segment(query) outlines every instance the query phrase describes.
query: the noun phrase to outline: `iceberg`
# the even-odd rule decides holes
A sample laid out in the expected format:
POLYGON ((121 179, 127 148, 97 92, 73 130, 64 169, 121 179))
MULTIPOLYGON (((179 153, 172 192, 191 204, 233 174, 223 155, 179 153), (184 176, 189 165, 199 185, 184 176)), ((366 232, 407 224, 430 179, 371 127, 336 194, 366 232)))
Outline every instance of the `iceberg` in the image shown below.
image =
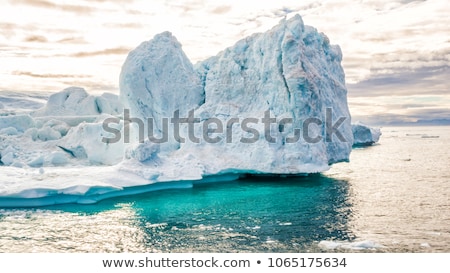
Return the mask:
MULTIPOLYGON (((150 131, 158 135, 163 134, 162 120, 171 118, 176 110, 181 117, 187 117, 187 112, 192 111, 188 118, 199 121, 196 127, 182 126, 180 130, 185 136, 163 142, 159 155, 168 161, 184 157, 191 158, 185 163, 203 167, 199 175, 204 177, 228 172, 266 174, 294 174, 320 172, 328 169, 330 164, 348 160, 353 140, 343 72, 341 65, 342 54, 339 47, 330 45, 328 38, 312 27, 304 26, 302 19, 298 15, 289 20, 284 20, 266 33, 256 34, 239 41, 233 46, 194 66, 196 73, 175 38, 167 32, 158 35, 152 40, 143 43, 129 55, 123 66, 120 78, 121 97, 126 107, 130 107, 130 113, 136 117, 154 123, 150 131), (345 118, 339 128, 340 140, 328 137, 324 124, 327 119, 327 109, 331 109, 328 122, 345 118), (313 141, 303 138, 293 141, 287 136, 293 136, 312 119, 319 122, 305 129, 321 140, 313 141), (213 141, 197 138, 205 135, 208 130, 219 131, 213 141), (276 122, 269 124, 263 122, 269 120, 286 121, 288 126, 282 126, 276 122), (204 124, 214 125, 212 129, 204 124)), ((168 123, 167 131, 171 137, 177 128, 168 123)))
POLYGON ((182 50, 182 46, 170 32, 164 32, 145 42, 129 53, 119 76, 120 96, 106 93, 100 96, 89 95, 82 87, 70 87, 50 96, 43 107, 14 115, 0 116, 0 172, 0 206, 33 206, 63 203, 92 203, 109 197, 167 188, 186 188, 197 184, 233 180, 243 175, 303 175, 328 170, 332 164, 348 160, 354 141, 350 115, 347 102, 344 72, 341 65, 342 55, 340 48, 330 44, 328 37, 311 27, 304 25, 301 17, 297 15, 288 20, 284 19, 271 30, 247 37, 212 57, 193 65, 182 50))
POLYGON ((352 130, 354 138, 353 145, 354 147, 368 146, 372 145, 378 142, 381 135, 382 134, 380 129, 378 128, 373 128, 359 122, 352 124, 352 130))

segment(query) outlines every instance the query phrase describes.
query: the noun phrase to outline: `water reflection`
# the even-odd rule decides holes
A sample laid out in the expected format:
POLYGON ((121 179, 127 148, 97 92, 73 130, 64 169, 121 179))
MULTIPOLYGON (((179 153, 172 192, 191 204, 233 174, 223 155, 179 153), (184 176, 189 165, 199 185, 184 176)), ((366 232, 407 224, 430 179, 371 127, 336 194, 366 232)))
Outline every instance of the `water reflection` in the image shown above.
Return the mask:
POLYGON ((192 189, 170 190, 105 200, 95 205, 61 205, 38 210, 34 209, 0 210, 0 252, 124 252, 268 252, 292 252, 317 250, 317 243, 322 240, 352 240, 354 236, 348 226, 352 211, 349 196, 348 182, 342 180, 334 179, 320 175, 314 175, 305 177, 283 178, 267 177, 250 178, 229 183, 213 184, 197 186, 192 189))
POLYGON ((134 205, 140 215, 141 225, 146 235, 146 245, 150 248, 173 252, 200 251, 217 251, 224 252, 247 251, 255 252, 268 251, 285 252, 310 250, 320 240, 350 240, 354 237, 347 227, 348 220, 351 215, 351 207, 348 201, 348 187, 345 181, 333 179, 319 175, 286 179, 274 178, 255 178, 217 185, 207 185, 191 189, 187 194, 185 190, 167 192, 163 195, 153 196, 141 200, 134 205))
POLYGON ((54 208, 42 209, 26 209, 0 210, 0 252, 138 252, 145 251, 141 243, 144 234, 135 223, 136 213, 130 206, 124 205, 116 209, 85 213, 81 211, 76 212, 66 211, 54 208))

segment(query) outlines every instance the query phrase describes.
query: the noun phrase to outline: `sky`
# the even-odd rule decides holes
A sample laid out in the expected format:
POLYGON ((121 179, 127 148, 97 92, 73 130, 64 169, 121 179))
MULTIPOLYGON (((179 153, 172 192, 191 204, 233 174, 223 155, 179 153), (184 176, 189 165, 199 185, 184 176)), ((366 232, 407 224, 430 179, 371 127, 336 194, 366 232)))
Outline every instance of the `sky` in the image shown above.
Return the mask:
POLYGON ((353 121, 361 121, 369 124, 434 123, 450 122, 450 2, 446 0, 413 1, 407 0, 354 1, 348 0, 315 1, 305 0, 288 1, 284 0, 270 1, 219 0, 215 1, 191 0, 186 1, 158 0, 79 0, 75 1, 51 0, 0 0, 0 92, 17 91, 56 92, 70 86, 84 87, 90 93, 112 92, 119 93, 118 78, 121 67, 128 53, 142 42, 151 39, 154 35, 167 30, 173 33, 183 46, 184 51, 194 64, 215 54, 250 34, 268 30, 285 17, 289 18, 300 13, 306 25, 311 25, 328 36, 332 44, 339 44, 344 56, 342 64, 345 71, 349 106, 353 121))

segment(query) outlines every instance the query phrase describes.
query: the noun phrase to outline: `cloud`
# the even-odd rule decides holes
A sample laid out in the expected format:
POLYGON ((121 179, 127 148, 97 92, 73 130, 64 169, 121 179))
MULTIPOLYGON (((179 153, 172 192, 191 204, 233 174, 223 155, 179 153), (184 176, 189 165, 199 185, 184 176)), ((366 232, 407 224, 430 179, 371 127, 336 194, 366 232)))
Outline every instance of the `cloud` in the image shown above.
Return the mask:
POLYGON ((274 17, 283 17, 289 14, 290 13, 296 12, 294 11, 296 10, 286 7, 282 7, 284 8, 274 10, 273 13, 274 17))
POLYGON ((223 14, 227 13, 231 10, 231 6, 227 5, 225 6, 220 6, 216 7, 211 10, 211 13, 216 14, 223 14))
POLYGON ((96 51, 82 52, 78 52, 71 55, 73 57, 88 57, 104 55, 120 55, 127 54, 130 50, 130 48, 122 47, 116 47, 118 48, 113 48, 102 50, 96 51))
POLYGON ((448 110, 442 109, 442 111, 429 111, 431 112, 423 111, 422 113, 415 115, 384 113, 374 115, 360 116, 356 116, 352 117, 352 122, 359 121, 369 125, 380 126, 387 126, 410 125, 450 125, 450 111, 448 110))
MULTIPOLYGON (((117 54, 124 55, 143 40, 161 31, 170 30, 177 36, 186 52, 193 62, 205 59, 248 35, 270 29, 284 17, 299 13, 303 18, 306 25, 311 25, 328 36, 332 44, 340 44, 344 55, 343 62, 348 89, 348 98, 352 113, 356 116, 374 116, 394 120, 413 120, 419 115, 435 115, 429 110, 445 107, 450 108, 450 102, 410 100, 410 96, 433 96, 441 99, 450 93, 448 79, 450 64, 450 40, 448 33, 450 7, 446 1, 377 0, 357 1, 337 0, 323 1, 311 0, 293 1, 285 0, 260 2, 256 5, 248 1, 231 1, 220 0, 212 2, 201 0, 154 0, 151 5, 145 0, 137 1, 119 0, 115 1, 101 0, 60 1, 56 0, 10 0, 11 5, 2 6, 0 20, 0 44, 0 56, 14 66, 4 66, 0 73, 7 74, 14 70, 23 70, 16 64, 29 63, 26 67, 29 72, 27 83, 36 81, 36 87, 47 82, 39 77, 52 76, 44 73, 55 71, 63 76, 77 70, 92 75, 92 81, 97 78, 103 84, 116 83, 116 73, 102 73, 102 69, 93 69, 89 57, 104 56, 96 61, 119 67, 122 60, 117 54), (43 70, 53 60, 45 57, 55 57, 55 65, 49 70, 43 70), (48 40, 47 44, 26 44, 27 39, 36 42, 48 40), (57 70, 60 61, 72 70, 57 70), (24 14, 20 18, 11 14, 24 14)), ((24 82, 22 77, 9 77, 11 84, 23 88, 24 82)), ((73 82, 73 78, 64 78, 57 82, 73 82)))
POLYGON ((412 103, 408 104, 403 104, 399 107, 406 109, 415 108, 419 108, 428 107, 426 108, 433 107, 438 107, 438 105, 437 104, 433 104, 421 103, 422 104, 417 103, 413 104, 415 103, 412 103))
POLYGON ((3 32, 3 30, 15 30, 13 29, 17 28, 18 25, 13 23, 4 22, 0 22, 0 26, 3 32))
POLYGON ((125 3, 130 4, 134 2, 133 0, 113 0, 115 1, 107 0, 88 0, 88 2, 92 2, 105 3, 109 3, 113 2, 117 4, 121 4, 125 3))
POLYGON ((103 24, 103 26, 110 28, 132 28, 130 29, 142 28, 144 25, 140 23, 128 22, 130 23, 108 23, 110 22, 103 24))
POLYGON ((450 118, 450 95, 439 95, 427 96, 423 95, 403 96, 390 96, 366 98, 349 98, 349 106, 352 116, 352 121, 361 121, 368 124, 379 125, 398 125, 402 123, 413 125, 420 121, 423 124, 449 124, 450 118))
POLYGON ((10 23, 0 22, 0 30, 1 28, 0 36, 2 36, 6 39, 8 40, 15 36, 15 30, 17 26, 16 24, 10 23))
POLYGON ((57 43, 66 44, 85 44, 88 42, 82 37, 76 37, 70 36, 72 37, 67 37, 60 39, 56 41, 57 43))
POLYGON ((83 75, 63 74, 51 74, 47 73, 45 74, 41 74, 25 71, 13 71, 12 73, 13 75, 22 76, 27 76, 37 78, 89 78, 92 76, 88 75, 83 75))
POLYGON ((427 67, 423 67, 411 70, 412 71, 401 71, 393 73, 377 74, 367 79, 354 84, 347 84, 349 97, 365 97, 388 96, 396 95, 399 96, 404 95, 406 96, 423 94, 432 95, 445 95, 450 93, 450 83, 448 80, 448 75, 450 75, 450 66, 444 65, 446 66, 427 67))
POLYGON ((376 75, 386 73, 397 73, 414 69, 423 69, 431 67, 450 66, 450 47, 438 50, 425 52, 421 52, 420 50, 397 50, 393 52, 380 53, 371 55, 372 64, 370 71, 372 75, 376 75))
POLYGON ((410 116, 419 119, 429 119, 427 120, 436 119, 450 119, 450 109, 446 108, 442 108, 438 107, 438 108, 425 109, 421 108, 417 109, 413 109, 407 113, 409 117, 410 116))
POLYGON ((49 1, 43 0, 11 0, 10 3, 13 4, 18 4, 27 5, 40 8, 53 9, 80 14, 88 14, 94 11, 93 7, 77 5, 63 4, 57 4, 49 1))
POLYGON ((44 43, 48 42, 47 38, 43 36, 37 35, 31 35, 33 36, 29 36, 23 41, 27 42, 31 42, 44 43))
POLYGON ((332 42, 340 45, 344 55, 344 68, 346 72, 347 82, 355 83, 373 76, 373 74, 386 72, 394 67, 404 67, 408 69, 414 69, 424 66, 431 66, 450 65, 450 60, 439 64, 426 64, 417 57, 437 56, 449 49, 448 32, 450 6, 440 1, 346 1, 339 0, 335 1, 323 1, 321 6, 307 10, 296 10, 304 15, 305 24, 310 24, 327 34, 332 42), (400 61, 395 62, 394 57, 400 61))
POLYGON ((187 15, 192 12, 203 9, 205 6, 204 0, 189 0, 181 3, 178 1, 167 1, 165 4, 169 9, 174 10, 181 12, 181 16, 187 15))

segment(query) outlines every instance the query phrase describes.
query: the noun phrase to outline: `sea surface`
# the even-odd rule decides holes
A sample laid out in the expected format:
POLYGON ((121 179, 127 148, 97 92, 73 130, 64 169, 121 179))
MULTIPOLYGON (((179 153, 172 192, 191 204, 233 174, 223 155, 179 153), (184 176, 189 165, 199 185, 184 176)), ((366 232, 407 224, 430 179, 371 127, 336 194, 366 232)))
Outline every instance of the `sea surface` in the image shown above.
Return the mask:
POLYGON ((275 177, 252 177, 232 182, 200 185, 191 189, 167 190, 105 200, 93 205, 65 205, 27 209, 0 209, 0 252, 450 252, 450 127, 385 127, 379 144, 364 148, 356 148, 352 151, 350 163, 335 164, 328 172, 304 177, 279 178, 275 177))

